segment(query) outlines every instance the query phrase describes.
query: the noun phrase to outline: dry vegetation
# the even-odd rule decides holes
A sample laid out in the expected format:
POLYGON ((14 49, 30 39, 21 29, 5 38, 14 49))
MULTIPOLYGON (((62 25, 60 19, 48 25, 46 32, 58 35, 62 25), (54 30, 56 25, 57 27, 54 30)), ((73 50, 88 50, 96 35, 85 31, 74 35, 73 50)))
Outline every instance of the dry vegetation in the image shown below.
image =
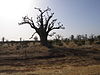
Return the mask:
POLYGON ((0 75, 100 75, 100 45, 88 45, 78 46, 73 43, 71 43, 65 47, 65 45, 61 47, 56 46, 56 48, 49 49, 45 47, 39 45, 29 46, 25 48, 23 48, 17 49, 16 45, 14 46, 8 46, 10 47, 4 46, 0 46, 0 75))

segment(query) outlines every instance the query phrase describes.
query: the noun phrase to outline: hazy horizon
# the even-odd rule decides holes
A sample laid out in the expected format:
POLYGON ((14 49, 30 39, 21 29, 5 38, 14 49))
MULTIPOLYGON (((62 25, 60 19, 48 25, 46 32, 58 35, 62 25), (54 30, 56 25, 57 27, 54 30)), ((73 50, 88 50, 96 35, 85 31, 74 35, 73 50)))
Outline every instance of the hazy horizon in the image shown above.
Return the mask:
POLYGON ((57 34, 59 34, 63 36, 64 37, 68 37, 73 34, 74 35, 81 34, 85 34, 92 35, 90 34, 100 35, 100 4, 100 0, 58 0, 60 1, 54 0, 3 0, 1 1, 0 2, 0 40, 1 40, 3 36, 4 38, 5 36, 6 40, 19 40, 20 37, 25 40, 28 40, 34 32, 34 31, 29 25, 25 25, 19 26, 18 23, 22 21, 22 17, 28 15, 28 16, 32 16, 34 19, 35 21, 37 14, 37 10, 34 9, 34 7, 38 7, 42 9, 46 9, 47 5, 48 6, 51 8, 51 12, 53 12, 55 13, 53 19, 57 18, 59 23, 59 20, 65 27, 67 29, 61 30, 56 30, 57 34))

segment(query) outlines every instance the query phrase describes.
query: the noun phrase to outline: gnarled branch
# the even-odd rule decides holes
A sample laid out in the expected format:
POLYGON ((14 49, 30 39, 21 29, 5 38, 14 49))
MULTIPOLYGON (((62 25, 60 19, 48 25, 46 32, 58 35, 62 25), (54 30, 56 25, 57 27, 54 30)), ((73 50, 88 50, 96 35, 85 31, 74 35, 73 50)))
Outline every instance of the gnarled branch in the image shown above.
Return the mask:
POLYGON ((34 7, 36 8, 34 9, 40 10, 38 11, 42 14, 48 11, 50 11, 52 10, 48 7, 46 7, 48 8, 43 11, 39 8, 34 7))
POLYGON ((51 13, 50 17, 48 14, 48 19, 46 20, 45 29, 46 30, 49 22, 52 17, 53 17, 54 13, 51 13))
POLYGON ((58 22, 58 27, 55 27, 51 28, 52 30, 55 29, 64 29, 66 28, 62 26, 64 25, 60 23, 62 22, 58 22))
POLYGON ((54 36, 56 33, 57 32, 54 32, 48 35, 51 37, 54 36))
POLYGON ((51 26, 50 24, 47 31, 48 34, 51 30, 58 29, 64 29, 66 28, 62 26, 64 25, 59 23, 61 22, 59 22, 57 27, 54 27, 54 22, 57 20, 55 19, 51 22, 51 26))
POLYGON ((29 24, 32 28, 37 29, 37 28, 34 24, 32 17, 31 16, 31 20, 29 17, 25 16, 26 17, 22 17, 23 21, 24 22, 18 23, 20 25, 25 24, 29 24))
POLYGON ((33 37, 37 32, 33 33, 33 35, 28 39, 32 39, 33 37))
MULTIPOLYGON (((48 25, 49 19, 53 16, 53 12, 46 22, 45 27, 44 25, 43 21, 44 23, 44 18, 43 14, 46 12, 51 10, 48 6, 46 10, 44 10, 44 11, 39 8, 34 8, 37 9, 40 13, 41 14, 37 17, 38 21, 39 22, 40 22, 41 25, 39 26, 42 28, 46 27, 45 28, 46 30, 47 27, 47 23, 48 25)), ((38 23, 38 24, 39 24, 40 23, 38 23)))
POLYGON ((57 20, 58 19, 54 19, 54 21, 53 19, 49 25, 48 26, 48 30, 49 28, 52 29, 53 28, 55 23, 57 20))

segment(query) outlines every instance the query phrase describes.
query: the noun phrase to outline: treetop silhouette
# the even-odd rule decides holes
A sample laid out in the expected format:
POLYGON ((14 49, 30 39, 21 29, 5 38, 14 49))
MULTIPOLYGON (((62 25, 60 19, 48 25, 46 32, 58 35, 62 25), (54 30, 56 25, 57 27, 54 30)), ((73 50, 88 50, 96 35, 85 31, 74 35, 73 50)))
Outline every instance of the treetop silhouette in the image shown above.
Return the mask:
POLYGON ((47 46, 48 48, 49 44, 47 40, 47 38, 49 34, 49 32, 55 29, 64 29, 63 24, 61 24, 61 22, 56 23, 59 25, 57 26, 55 26, 55 24, 57 20, 58 19, 55 19, 51 20, 52 16, 53 18, 54 13, 49 14, 48 12, 52 11, 51 10, 48 6, 45 10, 41 10, 40 8, 34 8, 40 12, 40 13, 37 17, 36 25, 35 22, 34 24, 33 17, 29 18, 28 16, 22 17, 23 21, 20 23, 19 24, 19 25, 28 24, 32 27, 31 28, 35 29, 35 31, 37 31, 32 35, 31 39, 33 37, 35 33, 37 33, 39 35, 41 44, 44 46, 47 46))

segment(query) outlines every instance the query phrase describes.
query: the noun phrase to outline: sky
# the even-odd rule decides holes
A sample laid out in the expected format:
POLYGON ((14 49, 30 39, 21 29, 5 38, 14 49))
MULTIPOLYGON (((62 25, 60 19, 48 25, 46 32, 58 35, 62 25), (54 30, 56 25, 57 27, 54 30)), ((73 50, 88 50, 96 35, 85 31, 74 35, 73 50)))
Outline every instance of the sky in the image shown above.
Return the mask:
MULTIPOLYGON (((65 29, 63 30, 54 30, 54 32, 63 36, 64 38, 69 37, 71 36, 69 35, 75 35, 82 34, 82 35, 86 34, 91 35, 91 34, 100 35, 100 4, 100 0, 0 0, 0 40, 2 40, 2 37, 5 37, 6 40, 19 40, 21 37, 24 40, 28 40, 35 31, 30 26, 25 24, 26 25, 19 26, 18 23, 20 23, 22 21, 22 17, 25 16, 33 17, 34 21, 37 19, 35 19, 38 14, 38 11, 34 9, 34 7, 38 7, 42 9, 46 9, 49 6, 51 8, 51 12, 53 12, 55 13, 53 19, 57 18, 59 23, 59 20, 65 27, 65 29)), ((54 38, 53 36, 52 38, 54 38)))

